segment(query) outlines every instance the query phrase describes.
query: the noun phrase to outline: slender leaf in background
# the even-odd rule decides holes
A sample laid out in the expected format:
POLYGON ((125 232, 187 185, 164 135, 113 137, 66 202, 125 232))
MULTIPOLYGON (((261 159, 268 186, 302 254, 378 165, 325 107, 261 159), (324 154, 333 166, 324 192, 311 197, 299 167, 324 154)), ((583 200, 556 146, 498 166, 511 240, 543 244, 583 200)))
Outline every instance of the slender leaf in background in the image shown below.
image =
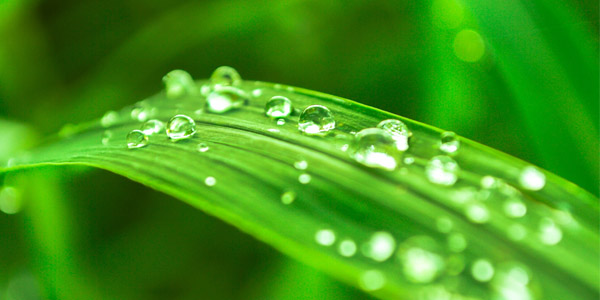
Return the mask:
POLYGON ((76 126, 65 127, 58 135, 27 153, 9 159, 1 172, 8 174, 46 165, 86 165, 108 170, 180 199, 237 227, 280 251, 383 299, 594 299, 598 297, 598 199, 571 183, 519 160, 448 132, 341 98, 284 85, 240 80, 233 69, 219 68, 208 81, 194 82, 184 71, 175 71, 166 75, 167 90, 117 112, 108 112, 100 120, 76 126), (395 136, 383 129, 370 129, 389 119, 397 120, 395 136))

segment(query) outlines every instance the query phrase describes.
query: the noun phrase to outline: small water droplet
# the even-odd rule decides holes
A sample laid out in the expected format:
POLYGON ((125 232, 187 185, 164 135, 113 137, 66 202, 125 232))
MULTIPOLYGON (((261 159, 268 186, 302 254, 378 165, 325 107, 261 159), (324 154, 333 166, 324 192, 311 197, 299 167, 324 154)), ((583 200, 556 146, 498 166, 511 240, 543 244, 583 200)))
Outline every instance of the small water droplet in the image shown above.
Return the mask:
POLYGON ((555 223, 552 219, 548 218, 544 218, 540 221, 539 230, 539 236, 540 240, 543 244, 550 245, 555 245, 559 243, 562 239, 563 234, 561 229, 555 223))
POLYGON ((292 102, 288 98, 281 96, 274 96, 266 103, 265 110, 266 115, 272 118, 284 118, 290 115, 292 111, 292 102))
POLYGON ((315 235, 315 241, 319 244, 325 246, 330 246, 334 244, 336 238, 335 234, 332 230, 328 229, 322 229, 318 231, 317 231, 315 235))
POLYGON ((384 275, 381 271, 377 270, 368 270, 361 274, 359 285, 362 289, 366 291, 375 291, 380 289, 386 284, 386 279, 384 275))
POLYGON ((201 86, 200 91, 201 95, 206 96, 210 93, 211 89, 210 85, 206 84, 205 84, 201 86))
POLYGON ((527 212, 527 208, 525 204, 520 200, 516 198, 510 198, 505 201, 503 205, 503 209, 505 214, 509 217, 514 218, 519 218, 524 216, 527 212))
POLYGON ((210 78, 211 85, 218 87, 219 86, 238 86, 242 83, 242 79, 238 72, 234 68, 227 66, 221 66, 216 69, 212 74, 210 78))
POLYGON ((280 126, 285 125, 286 122, 285 119, 278 119, 276 122, 277 125, 280 126))
POLYGON ((368 242, 365 246, 363 250, 365 256, 370 258, 378 262, 382 262, 388 259, 392 255, 395 250, 396 242, 392 235, 387 232, 381 231, 373 234, 368 242))
POLYGON ((210 176, 209 176, 205 178, 205 182, 206 186, 212 187, 213 186, 217 183, 216 179, 214 177, 210 176))
POLYGON ((108 145, 113 135, 112 131, 109 130, 105 130, 103 133, 101 141, 103 145, 108 145))
POLYGON ((335 120, 331 112, 327 107, 319 105, 311 105, 304 110, 301 114, 299 118, 298 125, 298 129, 302 132, 309 135, 321 135, 327 133, 335 128, 335 120))
POLYGON ((446 131, 441 134, 441 137, 440 150, 448 154, 454 154, 458 151, 460 146, 460 142, 457 137, 455 133, 450 131, 446 131))
POLYGON ((285 191, 281 196, 281 202, 284 204, 288 205, 292 203, 296 198, 297 194, 293 191, 285 191))
POLYGON ((208 145, 205 143, 199 143, 197 147, 197 150, 200 152, 206 152, 210 149, 208 145))
POLYGON ((226 87, 217 88, 213 91, 207 96, 207 104, 209 112, 218 113, 224 113, 230 110, 241 107, 248 101, 248 97, 246 96, 245 92, 237 88, 225 86, 226 87))
POLYGON ((452 234, 448 236, 448 240, 447 241, 449 250, 456 253, 462 252, 467 246, 467 242, 465 238, 462 234, 458 233, 452 233, 452 234))
POLYGON ((350 257, 354 255, 356 253, 357 249, 356 243, 352 240, 350 239, 346 239, 342 241, 341 241, 338 248, 338 252, 343 256, 346 257, 350 257))
POLYGON ((480 182, 482 188, 487 189, 491 189, 497 187, 498 184, 496 178, 495 178, 492 176, 486 175, 488 176, 483 176, 480 182))
POLYGON ((481 282, 487 282, 491 280, 493 278, 494 274, 494 268, 490 261, 489 261, 485 259, 478 259, 472 264, 471 269, 471 273, 474 279, 481 282))
POLYGON ((444 262, 440 256, 424 249, 417 247, 412 247, 401 251, 400 258, 403 264, 403 271, 405 276, 409 281, 419 283, 428 283, 434 280, 440 272, 444 262))
POLYGON ((20 192, 15 188, 11 186, 5 186, 0 189, 0 211, 1 211, 7 214, 15 214, 21 211, 23 204, 22 198, 20 192))
POLYGON ((117 123, 119 119, 119 115, 116 111, 112 111, 112 110, 106 112, 101 119, 101 125, 104 127, 109 127, 117 123))
POLYGON ((307 174, 308 173, 304 173, 300 175, 298 179, 301 184, 306 184, 310 183, 311 179, 311 175, 307 174))
POLYGON ((406 151, 409 147, 408 140, 412 134, 407 127, 402 121, 394 119, 389 119, 380 122, 377 127, 389 133, 393 139, 396 147, 400 151, 406 151))
POLYGON ((308 166, 308 165, 307 161, 303 160, 299 161, 294 162, 294 167, 299 170, 306 170, 308 166))
POLYGON ((532 166, 527 166, 529 167, 524 168, 521 173, 519 179, 520 185, 525 189, 533 191, 537 191, 542 189, 545 185, 546 178, 544 174, 536 168, 532 166))
POLYGON ((451 220, 449 218, 445 217, 438 217, 436 221, 436 225, 438 230, 443 233, 447 233, 451 231, 453 226, 453 224, 451 220))
POLYGON ((185 115, 176 115, 171 118, 167 124, 167 127, 166 131, 167 135, 171 140, 176 141, 189 138, 193 136, 196 131, 196 127, 195 123, 193 119, 185 115))
POLYGON ((275 133, 279 133, 281 131, 278 129, 274 128, 271 128, 267 129, 267 131, 275 133))
POLYGON ((179 98, 185 96, 194 96, 198 93, 196 85, 191 75, 187 72, 183 70, 173 70, 166 74, 162 79, 165 86, 166 96, 171 99, 179 98))
POLYGON ((395 169, 397 165, 396 157, 398 152, 393 138, 387 131, 377 128, 368 128, 362 130, 356 134, 353 146, 353 152, 352 157, 358 162, 368 167, 379 168, 391 171, 395 169))
POLYGON ((258 97, 262 96, 263 92, 263 90, 259 88, 258 89, 254 89, 252 92, 252 94, 254 97, 258 97))
POLYGON ((403 159, 403 163, 406 165, 410 165, 414 163, 415 161, 415 157, 411 155, 407 154, 404 154, 403 159))
POLYGON ((150 136, 154 134, 158 134, 165 130, 165 124, 161 121, 159 120, 153 119, 148 121, 147 121, 142 125, 141 130, 143 132, 147 135, 150 136))
POLYGON ((128 134, 126 138, 127 146, 129 149, 140 148, 144 147, 149 144, 148 143, 148 137, 140 130, 133 130, 128 133, 128 134))
POLYGON ((149 114, 148 109, 140 105, 136 104, 132 109, 130 113, 132 120, 143 122, 147 120, 149 116, 149 114))
POLYGON ((434 156, 428 163, 425 171, 428 178, 430 182, 441 185, 447 186, 451 186, 457 181, 458 177, 459 167, 457 163, 451 158, 447 156, 434 156))
POLYGON ((485 205, 481 203, 475 202, 468 204, 465 209, 465 214, 470 221, 474 223, 480 224, 485 223, 489 220, 490 216, 489 215, 489 211, 485 205))

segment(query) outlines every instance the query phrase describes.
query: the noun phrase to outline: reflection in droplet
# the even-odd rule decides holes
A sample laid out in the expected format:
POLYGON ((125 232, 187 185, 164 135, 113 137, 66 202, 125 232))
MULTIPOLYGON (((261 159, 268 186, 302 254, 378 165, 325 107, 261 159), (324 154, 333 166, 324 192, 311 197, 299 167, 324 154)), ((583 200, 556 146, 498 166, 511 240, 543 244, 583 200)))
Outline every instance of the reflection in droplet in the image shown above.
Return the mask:
POLYGON ((171 118, 167 124, 167 128, 166 131, 167 135, 171 140, 176 141, 190 138, 195 134, 196 130, 196 125, 193 119, 185 115, 176 115, 171 118))
POLYGON ((448 236, 448 247, 450 251, 457 253, 462 252, 467 246, 467 242, 465 238, 462 234, 458 233, 452 233, 452 234, 448 236))
POLYGON ((327 133, 335 128, 335 120, 331 112, 327 107, 319 105, 311 105, 304 110, 301 114, 299 118, 298 125, 298 129, 302 132, 309 135, 318 135, 327 133))

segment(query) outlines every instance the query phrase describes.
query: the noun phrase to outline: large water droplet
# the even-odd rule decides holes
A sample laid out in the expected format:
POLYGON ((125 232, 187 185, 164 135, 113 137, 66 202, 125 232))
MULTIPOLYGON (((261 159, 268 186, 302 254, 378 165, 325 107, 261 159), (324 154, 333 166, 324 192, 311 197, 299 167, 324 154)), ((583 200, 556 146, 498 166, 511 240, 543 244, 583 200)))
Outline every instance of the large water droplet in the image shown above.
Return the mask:
POLYGON ((22 210, 23 203, 22 198, 20 192, 16 188, 9 186, 5 186, 0 189, 0 211, 1 211, 7 214, 15 214, 22 210))
POLYGON ((298 129, 305 134, 314 135, 324 134, 334 129, 335 127, 335 120, 331 112, 327 107, 319 105, 311 105, 304 110, 301 114, 299 118, 298 125, 298 129))
POLYGON ((296 198, 296 193, 293 191, 285 191, 281 196, 281 201, 282 203, 287 205, 292 203, 296 198))
POLYGON ((407 127, 402 121, 394 119, 389 119, 380 122, 377 127, 389 133, 393 139, 396 147, 399 151, 403 151, 408 150, 409 146, 408 142, 410 137, 412 134, 407 127))
POLYGON ((540 240, 543 244, 550 245, 554 245, 559 243, 562 239, 563 234, 561 229, 555 223, 552 219, 548 218, 544 218, 540 221, 539 230, 539 236, 540 240))
POLYGON ((387 232, 382 231, 374 233, 364 249, 364 255, 378 262, 382 262, 388 259, 392 255, 395 250, 396 242, 392 235, 387 232))
POLYGON ((193 119, 185 115, 176 115, 170 119, 167 125, 167 130, 166 128, 167 135, 170 139, 176 141, 189 138, 193 136, 196 131, 196 127, 195 123, 193 119))
POLYGON ((519 179, 520 185, 525 189, 535 191, 541 190, 545 185, 546 178, 544 174, 536 168, 531 166, 527 166, 529 167, 524 168, 521 173, 519 179))
POLYGON ((284 118, 290 115, 292 111, 292 102, 288 98, 281 96, 274 96, 266 103, 265 110, 266 115, 272 118, 284 118))
POLYGON ((158 134, 165 130, 165 125, 162 121, 154 119, 153 119, 146 122, 142 125, 141 130, 143 132, 147 135, 149 136, 154 134, 158 134))
POLYGON ((148 143, 148 137, 140 130, 131 130, 126 137, 127 147, 131 149, 145 147, 148 143))
POLYGON ((362 289, 366 291, 375 291, 380 289, 384 286, 386 282, 386 278, 382 272, 378 270, 368 270, 361 275, 359 284, 362 289))
POLYGON ((217 88, 213 91, 207 96, 207 104, 209 112, 218 113, 223 113, 233 109, 238 108, 244 105, 248 100, 248 98, 244 91, 234 87, 223 87, 217 88))
POLYGON ((190 74, 185 71, 181 70, 173 70, 165 75, 162 80, 165 85, 166 97, 173 99, 178 98, 186 96, 193 96, 198 95, 198 89, 190 74))
POLYGON ((397 165, 396 157, 397 155, 397 149, 393 138, 387 131, 377 128, 367 128, 357 133, 355 137, 355 142, 353 146, 353 152, 352 157, 358 162, 364 165, 371 167, 384 169, 390 171, 395 169, 397 165))
POLYGON ((319 244, 325 246, 330 246, 334 243, 336 238, 335 234, 332 230, 328 229, 322 229, 318 231, 317 231, 315 235, 315 241, 319 244))
POLYGON ((101 119, 101 125, 104 127, 109 127, 112 125, 117 123, 119 119, 119 114, 115 111, 109 111, 105 113, 101 119))
POLYGON ((450 131, 446 131, 441 134, 440 149, 441 151, 446 153, 449 154, 454 154, 458 151, 460 146, 460 142, 457 137, 455 133, 450 131))
POLYGON ((428 163, 425 171, 426 175, 430 182, 441 185, 447 186, 451 186, 457 181, 458 177, 459 167, 457 163, 451 158, 447 156, 434 156, 428 163))
POLYGON ((338 248, 338 252, 343 256, 346 257, 350 257, 354 255, 356 253, 357 249, 356 243, 352 240, 350 239, 346 239, 342 241, 341 241, 338 248))
POLYGON ((238 72, 234 68, 226 66, 221 66, 216 69, 212 74, 210 78, 210 82, 213 86, 217 87, 222 86, 236 86, 240 85, 242 81, 241 77, 238 72))
POLYGON ((433 281, 440 271, 443 265, 443 261, 440 256, 424 249, 417 247, 412 247, 402 251, 400 257, 403 264, 403 271, 405 276, 409 281, 419 283, 427 283, 433 281))
POLYGON ((474 279, 481 282, 486 282, 491 280, 494 275, 494 268, 490 261, 486 259, 478 259, 472 264, 471 269, 471 273, 474 279))

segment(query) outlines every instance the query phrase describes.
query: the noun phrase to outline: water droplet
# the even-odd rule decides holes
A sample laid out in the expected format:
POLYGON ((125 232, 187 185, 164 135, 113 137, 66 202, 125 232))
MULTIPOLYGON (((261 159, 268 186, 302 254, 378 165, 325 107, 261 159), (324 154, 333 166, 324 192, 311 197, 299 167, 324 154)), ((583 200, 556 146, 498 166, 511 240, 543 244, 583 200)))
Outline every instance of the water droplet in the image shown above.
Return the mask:
POLYGON ((217 181, 216 180, 214 177, 210 176, 209 176, 205 178, 205 182, 206 186, 207 186, 211 187, 215 185, 217 181))
POLYGON ((304 173, 300 175, 298 179, 301 184, 306 184, 310 183, 311 179, 312 179, 310 175, 306 173, 304 173))
POLYGON ((537 191, 542 189, 545 185, 546 178, 544 174, 536 168, 531 166, 528 166, 522 170, 519 180, 521 186, 525 189, 533 191, 537 191))
POLYGON ((278 129, 274 128, 271 128, 267 129, 267 131, 275 133, 279 133, 281 131, 278 129))
POLYGON ((487 176, 482 177, 482 178, 480 182, 482 188, 487 189, 491 189, 497 187, 497 179, 492 176, 487 175, 487 176))
POLYGON ((284 118, 290 115, 292 111, 292 102, 288 98, 281 96, 274 96, 266 103, 265 110, 266 115, 272 118, 284 118))
POLYGON ((308 166, 308 165, 307 161, 303 160, 299 161, 294 162, 294 167, 299 170, 306 170, 308 166))
POLYGON ((237 88, 225 86, 225 87, 218 88, 213 91, 207 96, 207 100, 208 110, 214 113, 224 113, 230 110, 241 107, 248 101, 248 97, 246 96, 245 92, 237 88))
POLYGON ((543 244, 550 245, 554 245, 558 244, 561 240, 563 235, 561 230, 555 223, 552 219, 548 218, 544 218, 540 221, 539 230, 539 236, 540 240, 543 244))
POLYGON ((509 217, 514 218, 518 218, 523 217, 526 213, 527 212, 527 208, 524 203, 520 200, 515 198, 510 198, 505 201, 503 205, 503 209, 505 214, 509 217))
POLYGON ((119 114, 115 111, 111 111, 113 110, 106 112, 101 119, 101 125, 104 127, 109 127, 117 123, 119 119, 119 114))
POLYGON ((402 121, 394 119, 389 119, 380 122, 377 127, 389 133, 393 139, 396 147, 400 151, 406 151, 409 147, 408 140, 412 134, 407 127, 402 121))
POLYGON ((471 222, 480 224, 485 223, 489 220, 490 216, 489 215, 489 211, 485 205, 481 203, 475 202, 466 206, 465 210, 465 214, 467 217, 471 222))
POLYGON ((206 96, 210 93, 211 89, 210 85, 206 84, 205 84, 201 86, 200 91, 201 95, 206 96))
POLYGON ((298 129, 302 132, 306 134, 313 135, 318 135, 327 133, 335 128, 335 120, 330 110, 326 107, 319 105, 311 105, 304 110, 301 114, 299 118, 298 125, 298 129))
POLYGON ((453 224, 451 220, 449 218, 445 217, 438 217, 436 221, 437 228, 440 232, 447 233, 451 231, 453 226, 453 224))
POLYGON ((149 136, 155 134, 161 133, 165 128, 165 124, 161 121, 154 119, 153 119, 146 122, 142 125, 141 130, 143 132, 147 135, 149 136))
POLYGON ((330 246, 334 243, 336 238, 335 234, 332 230, 328 229, 322 229, 318 231, 317 231, 315 235, 315 239, 318 244, 325 246, 330 246))
POLYGON ((198 143, 197 150, 200 152, 206 152, 210 149, 208 145, 205 143, 200 143, 199 145, 198 143))
POLYGON ((252 95, 255 97, 259 97, 263 94, 263 90, 261 89, 255 89, 252 91, 252 95))
POLYGON ((278 119, 276 122, 277 125, 280 126, 285 125, 286 122, 285 119, 278 119))
POLYGON ((451 186, 457 181, 458 177, 457 175, 460 169, 457 163, 451 158, 447 156, 434 156, 428 163, 425 171, 428 178, 430 182, 441 185, 447 186, 451 186))
POLYGON ((471 273, 474 279, 481 282, 487 282, 491 280, 494 275, 494 268, 490 261, 489 261, 485 259, 478 259, 472 264, 471 269, 471 273))
POLYGON ((462 252, 467 246, 467 242, 465 238, 462 234, 458 233, 452 233, 452 234, 448 236, 448 240, 447 241, 449 250, 456 253, 462 252))
POLYGON ((189 138, 193 136, 196 131, 196 127, 195 123, 193 119, 185 115, 176 115, 171 118, 167 124, 166 132, 168 137, 172 140, 176 141, 189 138))
POLYGON ((140 105, 136 104, 132 109, 130 113, 132 120, 143 122, 147 120, 149 116, 149 114, 148 109, 140 105))
POLYGON ((460 142, 457 138, 456 134, 455 133, 450 131, 446 131, 441 134, 440 149, 441 151, 446 153, 449 154, 454 154, 458 151, 460 146, 460 142))
POLYGON ((366 291, 375 291, 380 289, 386 284, 386 279, 383 273, 378 270, 368 270, 361 275, 359 284, 362 289, 366 291))
POLYGON ((126 137, 127 147, 131 149, 144 147, 149 144, 148 143, 148 137, 140 130, 131 130, 126 137))
POLYGON ((112 131, 108 130, 105 130, 103 133, 101 141, 103 145, 108 145, 113 135, 112 131))
POLYGON ((212 74, 210 78, 210 81, 213 86, 236 86, 240 85, 242 81, 241 77, 238 72, 234 68, 226 66, 221 66, 216 69, 212 74))
POLYGON ((342 241, 341 241, 338 248, 338 252, 343 256, 346 257, 350 257, 354 255, 356 253, 357 249, 356 243, 352 240, 350 239, 346 239, 342 241))
POLYGON ((432 282, 440 272, 444 262, 440 256, 424 249, 417 247, 411 247, 401 252, 400 260, 402 261, 404 274, 409 281, 419 283, 425 283, 432 282))
POLYGON ((392 235, 388 232, 380 231, 373 234, 363 249, 364 255, 378 262, 382 262, 388 259, 392 255, 395 250, 396 242, 392 235))
POLYGON ((404 154, 403 159, 403 163, 406 165, 410 165, 414 163, 415 161, 415 157, 411 155, 407 154, 404 154))
POLYGON ((9 186, 5 186, 0 189, 0 211, 1 211, 7 214, 15 214, 21 211, 23 204, 22 198, 20 192, 16 188, 9 186))
POLYGON ((281 201, 282 203, 287 205, 292 203, 296 198, 297 194, 293 191, 285 191, 281 196, 281 201))
POLYGON ((181 70, 173 70, 166 74, 162 79, 165 86, 166 96, 171 99, 179 98, 185 96, 194 96, 198 94, 197 87, 192 77, 188 72, 181 70))
POLYGON ((358 162, 368 167, 379 168, 391 171, 395 169, 397 165, 396 157, 398 153, 396 147, 394 140, 390 134, 386 131, 378 128, 368 128, 362 130, 356 134, 353 146, 353 152, 352 157, 358 162))

